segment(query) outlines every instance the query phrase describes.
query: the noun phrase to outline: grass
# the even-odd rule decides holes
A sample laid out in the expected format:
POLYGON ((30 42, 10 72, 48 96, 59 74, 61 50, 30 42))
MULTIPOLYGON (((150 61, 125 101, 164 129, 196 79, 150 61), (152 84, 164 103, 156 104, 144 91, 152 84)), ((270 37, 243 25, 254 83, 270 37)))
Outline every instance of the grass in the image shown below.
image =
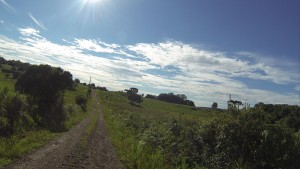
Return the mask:
MULTIPOLYGON (((40 130, 34 129, 31 131, 27 131, 26 133, 16 134, 8 138, 4 137, 0 137, 0 168, 3 168, 9 164, 14 160, 38 148, 43 146, 50 140, 60 135, 59 133, 54 133, 44 130, 40 130)), ((75 100, 76 96, 81 94, 85 95, 87 91, 87 87, 83 85, 78 85, 75 91, 71 91, 67 90, 64 94, 64 103, 65 109, 68 109, 67 115, 67 119, 65 123, 66 128, 70 129, 84 119, 91 110, 92 99, 89 99, 87 105, 87 112, 83 112, 79 106, 75 104, 75 100)), ((7 86, 12 91, 14 91, 14 86, 16 81, 12 79, 12 74, 8 79, 2 71, 0 71, 0 86, 3 87, 7 86)), ((10 69, 9 65, 4 65, 4 69, 10 69)))
POLYGON ((1 67, 0 65, 1 70, 11 70, 12 66, 7 64, 1 64, 1 67))
POLYGON ((104 105, 106 104, 112 107, 118 107, 114 109, 124 110, 132 112, 138 112, 142 116, 146 118, 151 118, 159 120, 160 119, 168 119, 173 118, 177 120, 194 120, 202 122, 207 122, 211 120, 215 117, 224 114, 217 110, 209 110, 203 109, 197 110, 193 110, 191 106, 176 104, 161 101, 154 99, 143 98, 143 103, 139 106, 133 106, 129 104, 127 99, 124 93, 116 92, 102 92, 101 90, 100 99, 104 105))
POLYGON ((82 147, 86 147, 88 142, 88 140, 95 128, 97 123, 97 120, 99 116, 99 112, 95 110, 92 111, 95 111, 91 121, 88 126, 83 136, 80 140, 80 144, 82 147))
POLYGON ((169 168, 165 163, 164 158, 161 152, 153 150, 151 147, 144 148, 140 146, 139 140, 133 132, 129 129, 124 128, 124 126, 121 121, 116 120, 112 114, 112 110, 106 106, 103 107, 104 117, 106 122, 106 126, 108 130, 113 143, 114 144, 122 162, 128 168, 158 168, 160 169, 169 168))
POLYGON ((83 112, 80 106, 76 105, 75 100, 76 96, 80 95, 84 95, 85 96, 87 92, 87 87, 83 85, 79 84, 76 88, 76 91, 71 91, 69 90, 65 91, 64 95, 64 99, 65 107, 72 110, 69 110, 68 112, 67 119, 65 123, 66 128, 69 129, 71 128, 84 119, 89 114, 86 112, 90 112, 91 111, 92 103, 92 99, 88 99, 87 106, 87 111, 85 112, 83 112))
POLYGON ((16 82, 16 81, 12 79, 12 75, 10 73, 8 79, 5 75, 5 73, 3 73, 0 69, 0 85, 4 87, 5 86, 6 86, 11 89, 14 89, 14 85, 16 82))
POLYGON ((9 138, 0 138, 0 168, 5 168, 3 167, 9 164, 14 160, 32 151, 33 150, 38 148, 44 145, 51 139, 52 139, 58 135, 57 133, 52 133, 48 131, 42 130, 38 131, 34 131, 28 132, 25 136, 15 135, 9 138))
MULTIPOLYGON (((141 133, 146 132, 144 131, 136 132, 139 130, 143 130, 143 125, 146 128, 153 125, 173 119, 180 121, 196 121, 200 123, 206 123, 212 120, 217 116, 222 116, 223 113, 212 110, 193 110, 190 106, 175 104, 164 102, 158 100, 143 98, 143 103, 139 106, 134 106, 129 103, 125 94, 120 92, 109 92, 99 91, 99 99, 101 103, 105 121, 112 141, 116 148, 121 160, 127 168, 188 168, 184 161, 179 166, 170 166, 163 154, 159 149, 147 146, 143 146, 143 142, 141 139, 141 133), (134 130, 135 126, 138 130, 134 130), (132 125, 129 128, 128 125, 132 125)), ((201 168, 200 166, 196 166, 196 168, 201 168)))

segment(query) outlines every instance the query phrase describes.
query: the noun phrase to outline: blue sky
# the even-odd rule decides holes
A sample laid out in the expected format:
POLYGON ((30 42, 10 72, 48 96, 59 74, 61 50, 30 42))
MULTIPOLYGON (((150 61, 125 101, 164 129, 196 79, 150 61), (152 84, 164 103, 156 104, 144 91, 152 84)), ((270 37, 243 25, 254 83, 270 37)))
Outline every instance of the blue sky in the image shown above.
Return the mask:
POLYGON ((279 0, 254 0, 250 1, 234 0, 163 0, 63 0, 40 1, 36 0, 21 1, 15 0, 0 0, 0 55, 5 58, 19 60, 36 64, 48 64, 61 67, 71 72, 75 77, 87 82, 91 76, 96 85, 105 86, 111 90, 121 90, 131 87, 138 87, 141 93, 158 94, 164 92, 184 93, 199 106, 210 106, 215 100, 222 107, 226 107, 226 102, 230 93, 234 99, 246 101, 253 105, 258 102, 273 103, 300 104, 300 41, 300 15, 299 10, 300 4, 298 0, 283 1, 279 0))

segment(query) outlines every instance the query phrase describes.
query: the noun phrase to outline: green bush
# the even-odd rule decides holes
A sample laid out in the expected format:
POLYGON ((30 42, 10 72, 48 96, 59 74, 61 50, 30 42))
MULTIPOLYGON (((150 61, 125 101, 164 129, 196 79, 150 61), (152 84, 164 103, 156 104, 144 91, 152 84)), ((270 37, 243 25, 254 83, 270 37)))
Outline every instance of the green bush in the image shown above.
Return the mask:
POLYGON ((34 127, 34 122, 30 115, 27 113, 26 98, 21 95, 17 94, 10 90, 6 87, 2 88, 0 88, 0 132, 1 136, 9 136, 15 133, 19 132, 23 132, 34 127))
POLYGON ((85 113, 87 104, 87 99, 82 95, 78 95, 77 97, 76 95, 75 102, 75 103, 81 107, 82 108, 82 112, 83 110, 85 113))
POLYGON ((255 110, 251 110, 240 114, 236 117, 232 116, 217 118, 209 123, 200 125, 197 121, 179 121, 172 119, 165 121, 161 121, 146 119, 136 113, 126 111, 116 116, 119 119, 123 121, 124 126, 131 129, 137 135, 140 142, 139 146, 146 148, 152 147, 153 151, 157 151, 162 153, 166 162, 171 166, 185 166, 189 168, 193 168, 199 166, 205 166, 209 168, 237 168, 242 166, 245 168, 296 168, 298 162, 297 157, 299 157, 299 133, 296 138, 293 130, 279 124, 272 124, 271 117, 262 111, 255 110))
POLYGON ((297 166, 295 157, 299 157, 299 147, 296 143, 296 140, 291 129, 285 127, 285 126, 277 124, 270 124, 268 116, 263 112, 251 111, 244 114, 242 114, 238 120, 231 119, 231 120, 218 119, 205 126, 201 135, 205 144, 205 148, 202 155, 204 157, 205 165, 209 167, 218 167, 222 168, 222 166, 233 167, 238 163, 242 164, 251 168, 294 168, 297 166))

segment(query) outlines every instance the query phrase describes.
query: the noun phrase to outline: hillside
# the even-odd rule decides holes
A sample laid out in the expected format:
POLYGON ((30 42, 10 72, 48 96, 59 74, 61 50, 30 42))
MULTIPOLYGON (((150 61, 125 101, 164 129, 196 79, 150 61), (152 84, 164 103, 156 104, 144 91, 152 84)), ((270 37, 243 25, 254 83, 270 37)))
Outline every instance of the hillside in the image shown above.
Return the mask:
MULTIPOLYGON (((87 114, 80 106, 76 104, 76 97, 82 95, 86 95, 88 90, 87 86, 81 85, 82 84, 77 85, 72 89, 66 89, 61 97, 62 104, 58 107, 62 108, 61 115, 57 114, 56 115, 64 118, 59 125, 59 128, 49 128, 50 126, 43 122, 41 111, 37 111, 38 104, 31 105, 29 94, 17 92, 15 89, 15 85, 21 74, 24 74, 30 65, 26 63, 22 63, 18 61, 5 61, 6 63, 1 62, 0 67, 1 68, 0 75, 0 148, 0 168, 6 165, 28 153, 46 144, 50 140, 58 136, 62 132, 69 130, 85 118, 87 114)), ((91 105, 91 101, 88 101, 87 106, 87 111, 90 111, 91 105)), ((47 120, 51 121, 51 116, 47 116, 47 120)), ((59 109, 54 108, 59 113, 59 109)))
POLYGON ((158 100, 143 98, 143 102, 138 105, 132 105, 127 99, 126 93, 118 92, 101 92, 99 93, 106 123, 113 142, 116 147, 121 159, 127 168, 240 168, 296 168, 300 165, 298 160, 300 153, 300 134, 299 129, 300 115, 299 106, 277 105, 258 105, 254 108, 246 110, 239 110, 223 111, 208 109, 200 109, 196 110, 192 107, 164 102, 158 100))
POLYGON ((138 88, 132 88, 126 92, 119 92, 107 91, 105 87, 97 87, 93 85, 80 84, 79 79, 73 80, 71 73, 48 65, 37 65, 33 66, 16 61, 9 61, 1 64, 0 81, 0 148, 0 168, 18 160, 9 167, 14 168, 20 168, 38 166, 42 168, 49 166, 53 168, 69 167, 74 168, 97 168, 101 167, 118 168, 173 168, 297 168, 300 164, 298 160, 300 156, 300 106, 278 105, 260 103, 251 108, 239 110, 234 107, 228 110, 224 110, 205 108, 196 108, 192 105, 176 104, 150 98, 145 98, 138 94, 138 88), (48 159, 44 156, 38 156, 46 153, 53 158, 48 159), (93 99, 85 100, 86 95, 93 99))

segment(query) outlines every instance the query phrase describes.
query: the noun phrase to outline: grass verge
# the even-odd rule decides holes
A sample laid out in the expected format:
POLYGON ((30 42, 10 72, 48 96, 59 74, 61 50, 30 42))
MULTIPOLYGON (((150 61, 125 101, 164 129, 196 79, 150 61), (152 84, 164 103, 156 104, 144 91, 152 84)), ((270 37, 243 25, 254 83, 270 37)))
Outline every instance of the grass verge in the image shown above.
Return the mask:
POLYGON ((19 158, 24 155, 40 147, 45 145, 48 141, 54 138, 60 134, 56 133, 52 133, 48 131, 41 130, 39 131, 34 131, 28 132, 25 136, 21 136, 15 135, 9 138, 0 138, 0 168, 4 168, 5 166, 9 164, 15 159, 19 158))
MULTIPOLYGON (((86 147, 88 143, 88 141, 92 133, 95 129, 99 115, 99 112, 96 110, 91 110, 88 112, 93 113, 90 111, 95 111, 90 123, 87 128, 84 134, 79 143, 81 147, 86 147)), ((98 104, 94 102, 96 101, 94 101, 90 101, 90 104, 92 104, 92 102, 95 104, 98 104)), ((92 109, 92 105, 90 105, 90 109, 92 109)))

